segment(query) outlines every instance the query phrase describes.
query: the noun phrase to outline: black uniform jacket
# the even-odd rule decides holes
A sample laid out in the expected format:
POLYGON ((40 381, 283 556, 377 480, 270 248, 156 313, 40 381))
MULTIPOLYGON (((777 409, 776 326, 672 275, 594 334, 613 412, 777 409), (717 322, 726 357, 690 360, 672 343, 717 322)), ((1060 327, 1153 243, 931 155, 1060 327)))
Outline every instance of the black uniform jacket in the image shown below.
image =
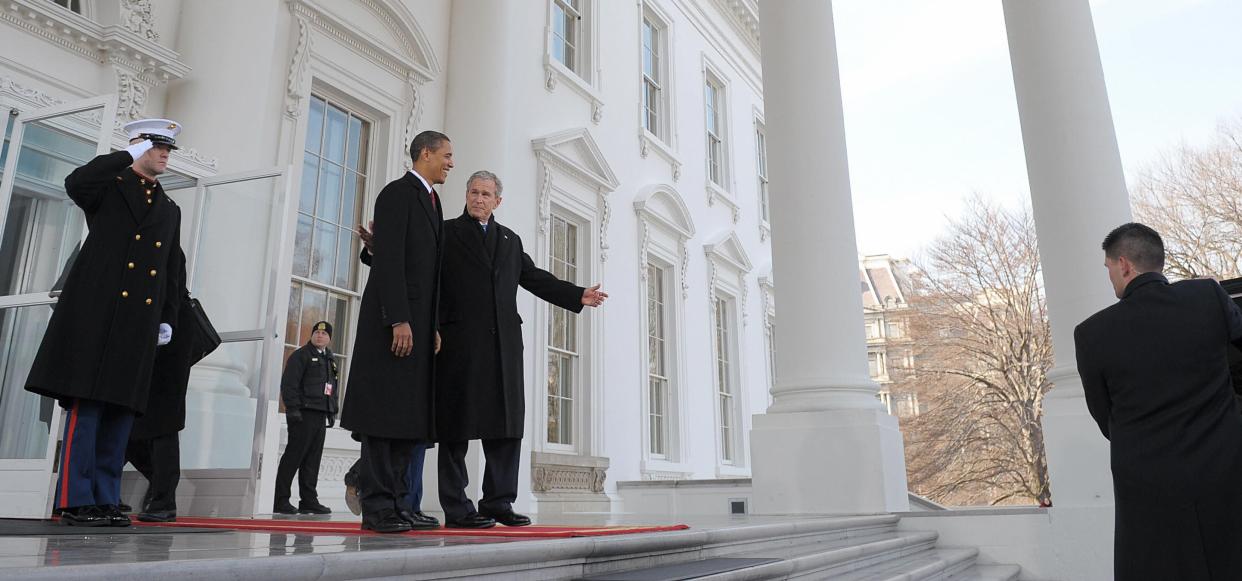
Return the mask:
POLYGON ((429 441, 433 439, 435 427, 433 409, 434 339, 439 282, 442 210, 432 202, 428 191, 414 175, 408 173, 384 187, 377 199, 374 218, 374 253, 370 275, 363 293, 346 390, 341 412, 341 426, 357 434, 375 437, 429 441), (391 351, 394 323, 409 322, 413 333, 413 353, 399 359, 391 351))
POLYGON ((1159 273, 1145 273, 1132 280, 1117 303, 1093 315, 1075 329, 1077 364, 1090 412, 1111 444, 1111 462, 1116 500, 1116 579, 1227 579, 1242 571, 1242 422, 1233 395, 1226 353, 1231 342, 1242 339, 1242 313, 1215 280, 1188 280, 1171 284, 1159 273))
POLYGON ((97 157, 74 171, 64 180, 68 195, 85 213, 89 233, 69 273, 26 382, 26 390, 63 401, 78 398, 112 403, 142 413, 146 407, 160 323, 177 324, 184 273, 180 244, 180 209, 165 195, 160 185, 137 175, 129 167, 133 160, 126 150, 97 157))
POLYGON ((286 362, 281 382, 281 397, 288 414, 295 410, 308 409, 321 411, 334 416, 338 410, 339 386, 339 376, 335 357, 329 348, 322 354, 312 344, 308 343, 291 353, 286 362), (328 384, 332 385, 330 394, 326 393, 328 384))
POLYGON ((440 441, 461 441, 475 439, 521 438, 523 434, 525 402, 523 365, 522 320, 518 312, 516 299, 518 285, 555 306, 577 313, 581 311, 584 288, 555 278, 552 274, 537 267, 525 252, 520 238, 516 233, 492 219, 485 236, 478 221, 466 214, 446 222, 440 308, 441 350, 437 358, 436 392, 438 436, 440 441))

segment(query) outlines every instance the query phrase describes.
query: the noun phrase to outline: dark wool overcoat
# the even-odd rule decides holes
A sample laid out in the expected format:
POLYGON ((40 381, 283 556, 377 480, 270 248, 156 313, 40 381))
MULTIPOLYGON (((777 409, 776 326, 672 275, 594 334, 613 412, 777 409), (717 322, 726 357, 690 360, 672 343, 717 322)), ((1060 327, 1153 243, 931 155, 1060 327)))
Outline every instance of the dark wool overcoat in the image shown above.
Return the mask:
POLYGON ((525 405, 523 363, 522 320, 518 312, 516 298, 519 286, 555 306, 577 313, 581 311, 584 288, 561 280, 534 265, 516 233, 492 219, 485 235, 478 221, 466 214, 446 222, 440 308, 441 350, 437 358, 436 407, 439 442, 523 437, 525 405))
POLYGON ((1115 578, 1119 580, 1173 579, 1238 580, 1242 567, 1242 424, 1234 396, 1226 357, 1230 343, 1242 340, 1242 313, 1215 280, 1188 280, 1171 284, 1159 273, 1145 273, 1132 280, 1118 302, 1087 319, 1075 329, 1076 360, 1089 410, 1110 443, 1116 507, 1115 540, 1115 578))
POLYGON ((341 426, 359 435, 382 438, 430 441, 435 436, 433 379, 434 369, 434 337, 439 286, 440 246, 443 219, 440 207, 432 202, 429 192, 417 177, 408 173, 384 187, 377 199, 374 218, 374 252, 370 275, 363 292, 349 372, 341 412, 341 426), (413 333, 413 352, 405 358, 392 354, 393 324, 409 322, 413 333))
POLYGON ((160 323, 177 324, 183 276, 180 236, 181 209, 166 196, 159 184, 141 177, 128 168, 134 160, 126 150, 100 156, 73 171, 65 180, 66 193, 85 213, 89 233, 71 268, 26 382, 26 390, 59 400, 65 405, 75 397, 123 406, 141 414, 147 403, 160 323))

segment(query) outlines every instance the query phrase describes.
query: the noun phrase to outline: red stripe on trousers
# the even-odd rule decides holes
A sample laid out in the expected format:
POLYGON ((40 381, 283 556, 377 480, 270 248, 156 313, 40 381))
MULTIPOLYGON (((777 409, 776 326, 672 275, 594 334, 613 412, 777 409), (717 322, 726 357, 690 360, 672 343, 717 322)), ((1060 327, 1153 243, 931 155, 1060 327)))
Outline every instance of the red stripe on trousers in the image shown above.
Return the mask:
POLYGON ((78 413, 80 400, 75 399, 73 407, 69 415, 69 425, 64 445, 64 450, 63 459, 61 465, 61 481, 60 508, 68 508, 68 488, 70 473, 69 467, 71 450, 78 413))

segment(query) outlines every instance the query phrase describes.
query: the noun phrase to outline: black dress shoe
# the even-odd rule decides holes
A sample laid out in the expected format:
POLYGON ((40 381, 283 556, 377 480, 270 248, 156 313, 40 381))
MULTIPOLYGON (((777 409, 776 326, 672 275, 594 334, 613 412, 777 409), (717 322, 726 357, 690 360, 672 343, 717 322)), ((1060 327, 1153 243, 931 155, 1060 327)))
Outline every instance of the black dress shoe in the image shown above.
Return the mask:
POLYGON ((493 519, 477 513, 474 513, 458 519, 446 519, 445 528, 477 529, 481 529, 494 527, 497 522, 493 519))
POLYGON ((363 518, 361 529, 382 533, 398 533, 411 531, 411 524, 396 514, 390 514, 383 517, 373 519, 363 518))
POLYGON ((274 503, 273 514, 294 515, 298 514, 298 509, 294 507, 291 503, 286 501, 274 503))
POLYGON ((118 509, 123 513, 129 513, 133 512, 133 507, 123 502, 116 505, 118 509))
POLYGON ((528 516, 516 513, 511 510, 505 513, 480 513, 493 519, 498 523, 510 527, 516 527, 527 526, 533 523, 528 516))
POLYGON ((131 526, 132 522, 128 515, 122 513, 116 505, 101 505, 99 508, 100 512, 109 520, 109 526, 118 527, 126 527, 131 526))
POLYGON ((110 526, 110 519, 97 507, 93 505, 62 509, 60 516, 60 524, 70 526, 99 527, 110 526))
POLYGON ((136 518, 142 522, 176 522, 176 511, 170 510, 168 511, 150 511, 138 514, 136 518))
POLYGON ((297 512, 301 514, 310 514, 325 515, 330 514, 333 512, 331 508, 325 506, 316 501, 310 503, 300 502, 299 507, 297 512))
POLYGON ((439 528, 440 523, 437 519, 424 514, 420 511, 416 512, 402 510, 398 513, 401 518, 410 524, 412 530, 426 530, 439 528))

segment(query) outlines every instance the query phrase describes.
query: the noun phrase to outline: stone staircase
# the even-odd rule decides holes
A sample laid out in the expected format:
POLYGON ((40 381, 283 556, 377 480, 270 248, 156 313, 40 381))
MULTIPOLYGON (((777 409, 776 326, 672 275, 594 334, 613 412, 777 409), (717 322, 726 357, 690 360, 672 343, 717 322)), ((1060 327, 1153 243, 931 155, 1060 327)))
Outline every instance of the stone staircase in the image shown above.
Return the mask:
POLYGON ((1013 565, 985 565, 976 563, 977 549, 937 547, 937 533, 897 531, 898 516, 878 515, 794 520, 785 522, 641 535, 592 538, 490 546, 474 555, 464 554, 461 546, 434 557, 427 549, 419 550, 419 559, 397 574, 413 579, 463 578, 497 580, 548 580, 633 581, 677 579, 675 568, 694 562, 720 558, 764 560, 759 564, 694 578, 721 581, 784 579, 833 579, 845 581, 900 581, 933 580, 1011 581, 1019 579, 1020 567, 1013 565))

